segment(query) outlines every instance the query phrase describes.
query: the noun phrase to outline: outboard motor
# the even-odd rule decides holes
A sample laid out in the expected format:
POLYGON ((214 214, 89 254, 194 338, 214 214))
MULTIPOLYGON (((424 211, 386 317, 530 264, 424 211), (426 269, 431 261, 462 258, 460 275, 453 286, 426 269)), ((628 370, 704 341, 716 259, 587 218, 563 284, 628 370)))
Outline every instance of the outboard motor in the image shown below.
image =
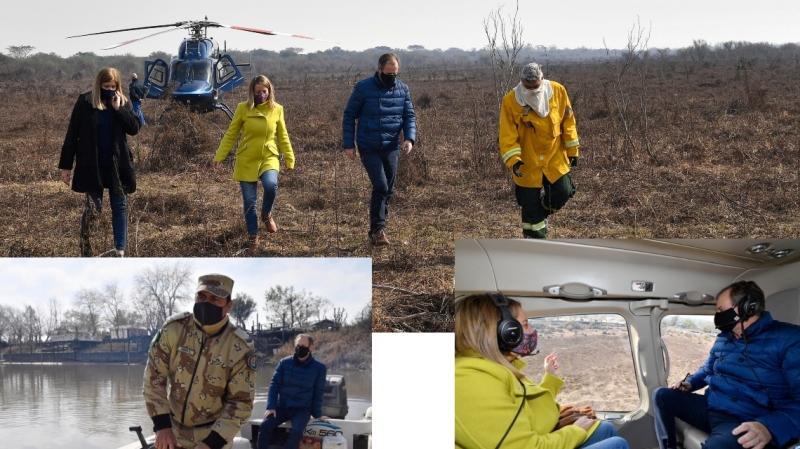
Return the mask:
POLYGON ((328 375, 326 378, 326 383, 323 397, 322 414, 337 419, 344 419, 349 410, 348 406, 346 385, 344 376, 340 375, 328 375))

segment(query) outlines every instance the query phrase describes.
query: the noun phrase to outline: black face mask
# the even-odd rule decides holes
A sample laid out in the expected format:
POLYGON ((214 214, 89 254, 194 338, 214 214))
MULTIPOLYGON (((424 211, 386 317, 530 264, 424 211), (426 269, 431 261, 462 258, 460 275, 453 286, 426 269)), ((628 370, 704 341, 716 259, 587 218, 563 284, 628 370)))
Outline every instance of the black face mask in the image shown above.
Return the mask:
POLYGON ((396 74, 392 74, 380 73, 379 76, 384 85, 388 86, 392 86, 395 84, 396 74))
POLYGON ((114 89, 101 89, 101 98, 104 99, 109 99, 113 98, 116 94, 116 90, 114 89))
POLYGON ((721 312, 715 313, 714 319, 714 323, 716 328, 723 332, 729 332, 733 330, 735 326, 739 323, 740 318, 734 309, 735 308, 731 308, 721 312))
POLYGON ((300 346, 296 346, 295 351, 295 355, 299 358, 303 358, 309 355, 310 353, 310 348, 308 347, 300 346))
POLYGON ((223 319, 223 308, 207 302, 194 303, 193 314, 199 323, 205 326, 217 324, 223 319))

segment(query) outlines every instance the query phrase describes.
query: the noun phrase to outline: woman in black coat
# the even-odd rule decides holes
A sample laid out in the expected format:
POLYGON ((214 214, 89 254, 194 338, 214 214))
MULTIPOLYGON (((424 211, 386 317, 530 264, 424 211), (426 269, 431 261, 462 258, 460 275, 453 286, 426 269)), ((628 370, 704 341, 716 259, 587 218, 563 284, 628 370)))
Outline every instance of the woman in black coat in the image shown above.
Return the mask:
POLYGON ((73 109, 60 158, 61 180, 68 185, 72 179, 72 190, 86 194, 86 205, 81 220, 80 243, 82 256, 92 256, 88 232, 93 229, 96 216, 101 210, 103 190, 108 188, 112 214, 112 225, 116 252, 119 257, 123 257, 126 244, 127 222, 126 211, 127 203, 126 196, 136 191, 135 173, 131 153, 127 143, 126 135, 135 135, 139 132, 140 123, 132 108, 131 104, 123 94, 120 74, 115 68, 104 68, 98 73, 92 90, 80 95, 73 109), (73 163, 75 172, 72 177, 73 163))

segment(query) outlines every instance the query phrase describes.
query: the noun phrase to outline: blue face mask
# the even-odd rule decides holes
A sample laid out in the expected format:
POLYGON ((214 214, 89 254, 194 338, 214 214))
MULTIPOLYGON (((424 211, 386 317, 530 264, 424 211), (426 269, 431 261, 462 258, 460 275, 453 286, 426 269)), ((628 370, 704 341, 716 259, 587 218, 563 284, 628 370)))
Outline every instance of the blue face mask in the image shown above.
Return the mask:
POLYGON ((101 89, 101 98, 105 100, 110 99, 114 97, 116 93, 116 89, 101 89))
POLYGON ((532 333, 524 333, 522 340, 519 345, 511 351, 523 357, 524 356, 532 354, 536 349, 538 341, 538 335, 536 330, 534 329, 532 333))

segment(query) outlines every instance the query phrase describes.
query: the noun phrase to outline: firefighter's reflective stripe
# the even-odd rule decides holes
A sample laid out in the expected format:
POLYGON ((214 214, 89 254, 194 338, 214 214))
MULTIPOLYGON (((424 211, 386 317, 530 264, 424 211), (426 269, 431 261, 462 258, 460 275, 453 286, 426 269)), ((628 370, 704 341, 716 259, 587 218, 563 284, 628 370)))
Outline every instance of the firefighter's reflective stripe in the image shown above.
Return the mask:
POLYGON ((542 202, 542 207, 548 211, 552 213, 560 210, 560 208, 551 207, 547 205, 544 204, 544 202, 542 202))
POLYGON ((509 159, 514 156, 522 154, 521 153, 521 148, 514 148, 505 153, 502 157, 504 163, 509 159))
POLYGON ((546 228, 547 225, 546 220, 541 221, 541 222, 534 224, 523 222, 522 223, 522 229, 524 230, 539 231, 546 228))
POLYGON ((569 148, 572 147, 577 146, 579 145, 579 141, 577 138, 576 140, 566 141, 563 142, 565 147, 569 148))

